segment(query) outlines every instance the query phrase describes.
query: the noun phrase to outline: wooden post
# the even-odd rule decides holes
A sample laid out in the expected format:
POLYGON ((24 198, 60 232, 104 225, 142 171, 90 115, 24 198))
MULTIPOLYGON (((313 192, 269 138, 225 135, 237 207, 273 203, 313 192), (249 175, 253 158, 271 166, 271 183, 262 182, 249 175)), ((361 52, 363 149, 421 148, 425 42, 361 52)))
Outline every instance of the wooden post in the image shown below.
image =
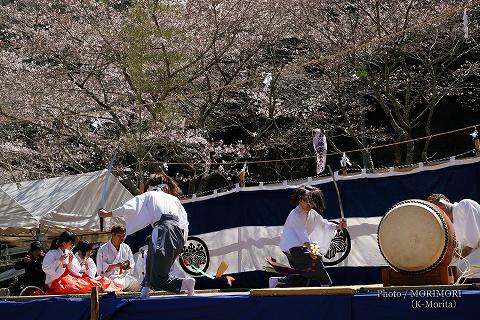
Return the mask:
POLYGON ((241 172, 240 170, 239 178, 240 182, 239 180, 239 186, 243 188, 244 186, 245 188, 245 172, 243 169, 241 172))
POLYGON ((144 168, 142 160, 141 162, 140 160, 138 169, 139 179, 139 187, 138 185, 139 192, 140 194, 144 193, 145 189, 144 180, 143 174, 144 176, 144 168))
POLYGON ((91 307, 90 320, 98 320, 100 319, 100 315, 99 298, 100 287, 94 286, 93 288, 92 286, 91 297, 91 307))
POLYGON ((479 138, 475 138, 477 139, 474 139, 475 151, 475 155, 478 157, 480 157, 480 140, 479 138))

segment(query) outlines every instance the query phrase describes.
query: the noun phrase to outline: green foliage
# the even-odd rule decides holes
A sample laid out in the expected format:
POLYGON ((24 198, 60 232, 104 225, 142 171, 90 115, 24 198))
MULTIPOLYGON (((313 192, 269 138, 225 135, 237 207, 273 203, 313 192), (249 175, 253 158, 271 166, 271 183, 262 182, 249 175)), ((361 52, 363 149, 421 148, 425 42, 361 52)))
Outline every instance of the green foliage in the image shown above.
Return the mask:
POLYGON ((355 69, 354 75, 358 78, 367 78, 368 76, 368 71, 367 67, 363 66, 360 66, 355 69))
POLYGON ((180 51, 170 44, 175 37, 182 32, 175 27, 159 20, 158 16, 168 16, 175 15, 175 11, 173 7, 159 3, 154 3, 147 0, 136 3, 128 12, 129 22, 125 28, 127 48, 126 57, 126 64, 128 72, 136 89, 139 94, 145 93, 159 95, 169 92, 179 81, 173 74, 174 68, 181 63, 184 57, 180 51))

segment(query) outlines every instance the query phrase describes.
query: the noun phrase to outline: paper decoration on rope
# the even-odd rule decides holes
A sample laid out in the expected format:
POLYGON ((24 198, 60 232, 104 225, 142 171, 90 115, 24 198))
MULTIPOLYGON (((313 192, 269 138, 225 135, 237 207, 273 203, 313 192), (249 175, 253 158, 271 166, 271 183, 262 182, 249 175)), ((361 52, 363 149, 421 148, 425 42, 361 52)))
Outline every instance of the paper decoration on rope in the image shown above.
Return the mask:
POLYGON ((469 30, 468 25, 468 17, 467 10, 465 7, 463 17, 463 24, 464 38, 467 39, 468 39, 468 34, 469 30))
POLYGON ((247 163, 245 162, 241 171, 248 175, 249 174, 248 169, 247 163))
POLYGON ((325 168, 326 163, 327 149, 327 144, 326 137, 322 130, 320 129, 313 129, 313 145, 316 155, 316 161, 317 167, 316 169, 317 175, 323 172, 325 168))
POLYGON ((272 80, 272 73, 266 73, 266 76, 264 80, 263 79, 264 89, 265 92, 269 90, 270 89, 270 85, 272 80))
POLYGON ((344 151, 342 157, 340 161, 341 167, 346 167, 347 165, 350 166, 352 165, 350 161, 345 152, 344 151))
POLYGON ((98 116, 91 124, 91 125, 93 128, 93 132, 94 132, 101 127, 102 127, 102 123, 100 119, 98 119, 98 116))
POLYGON ((478 132, 476 128, 476 126, 474 132, 469 135, 471 135, 473 140, 477 139, 478 137, 478 132))

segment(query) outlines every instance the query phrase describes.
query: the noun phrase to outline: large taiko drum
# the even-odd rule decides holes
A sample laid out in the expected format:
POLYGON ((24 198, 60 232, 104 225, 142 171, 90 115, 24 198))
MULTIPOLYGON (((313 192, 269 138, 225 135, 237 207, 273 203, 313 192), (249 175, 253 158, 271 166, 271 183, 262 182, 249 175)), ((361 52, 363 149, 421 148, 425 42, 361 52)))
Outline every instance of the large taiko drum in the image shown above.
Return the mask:
POLYGON ((393 206, 382 218, 378 228, 378 244, 381 253, 390 266, 398 272, 410 274, 419 274, 428 272, 440 265, 448 267, 452 259, 454 247, 454 231, 453 226, 446 214, 440 208, 429 202, 421 200, 405 200, 393 206))

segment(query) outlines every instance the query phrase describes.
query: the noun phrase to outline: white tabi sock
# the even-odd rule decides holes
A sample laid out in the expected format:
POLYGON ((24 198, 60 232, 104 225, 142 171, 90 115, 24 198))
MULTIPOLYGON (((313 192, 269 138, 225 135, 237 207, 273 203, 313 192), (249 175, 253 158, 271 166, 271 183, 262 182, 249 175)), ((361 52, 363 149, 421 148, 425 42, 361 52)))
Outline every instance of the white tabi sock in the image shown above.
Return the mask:
POLYGON ((280 279, 283 279, 283 277, 270 277, 269 280, 269 288, 275 288, 278 283, 280 279))
POLYGON ((149 287, 142 287, 140 295, 140 298, 147 298, 149 297, 149 293, 150 289, 149 287))
POLYGON ((182 281, 181 290, 185 290, 187 291, 187 295, 191 296, 194 295, 195 291, 194 292, 195 282, 196 282, 194 278, 184 278, 182 281))

